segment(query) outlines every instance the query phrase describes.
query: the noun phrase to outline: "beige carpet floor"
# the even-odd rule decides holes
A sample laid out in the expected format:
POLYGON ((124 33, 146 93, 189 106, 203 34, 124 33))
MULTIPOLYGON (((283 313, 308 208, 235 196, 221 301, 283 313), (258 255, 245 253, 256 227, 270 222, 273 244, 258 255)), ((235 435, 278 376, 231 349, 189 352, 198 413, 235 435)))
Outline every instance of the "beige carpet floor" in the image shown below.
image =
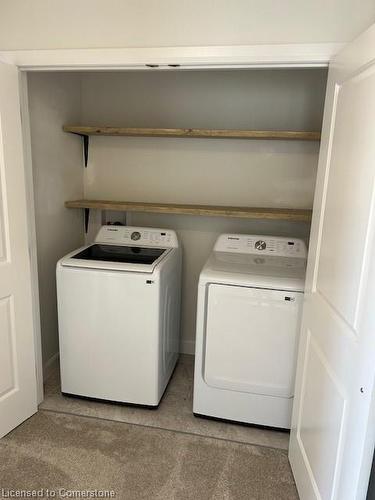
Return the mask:
POLYGON ((57 365, 46 382, 45 389, 45 399, 39 409, 84 416, 88 416, 117 421, 142 425, 171 430, 187 432, 198 435, 283 449, 288 449, 289 434, 284 432, 213 421, 195 417, 192 412, 193 404, 193 384, 194 356, 182 355, 158 409, 152 410, 141 408, 97 402, 63 396, 60 391, 59 369, 57 365))
MULTIPOLYGON (((70 490, 113 490, 116 499, 134 500, 298 500, 297 494, 288 462, 286 451, 154 428, 107 421, 96 418, 76 416, 40 411, 0 441, 0 489, 48 489, 56 491, 60 488, 70 490)), ((61 498, 58 493, 54 498, 61 498)))

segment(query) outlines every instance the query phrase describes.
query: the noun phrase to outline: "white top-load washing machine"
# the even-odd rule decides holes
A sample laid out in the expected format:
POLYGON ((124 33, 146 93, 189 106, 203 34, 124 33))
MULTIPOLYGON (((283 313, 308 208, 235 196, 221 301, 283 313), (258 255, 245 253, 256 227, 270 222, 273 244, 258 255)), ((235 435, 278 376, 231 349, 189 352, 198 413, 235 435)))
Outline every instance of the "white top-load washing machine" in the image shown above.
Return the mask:
POLYGON ((57 284, 61 376, 62 392, 67 394, 133 404, 152 406, 158 405, 177 361, 179 352, 181 255, 176 233, 170 230, 120 226, 103 226, 99 231, 93 244, 81 248, 68 254, 57 263, 57 284))
POLYGON ((302 240, 290 238, 250 235, 224 234, 219 237, 211 254, 200 275, 198 295, 196 349, 193 410, 195 414, 234 421, 281 428, 290 428, 297 351, 304 286, 306 259, 306 246, 302 240))

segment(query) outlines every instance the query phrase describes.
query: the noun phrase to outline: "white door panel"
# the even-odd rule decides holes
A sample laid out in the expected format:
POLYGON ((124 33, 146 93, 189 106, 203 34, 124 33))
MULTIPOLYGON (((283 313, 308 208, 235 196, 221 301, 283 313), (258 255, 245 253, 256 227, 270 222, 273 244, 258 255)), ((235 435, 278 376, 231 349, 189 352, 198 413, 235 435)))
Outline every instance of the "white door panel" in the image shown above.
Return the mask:
POLYGON ((311 235, 296 382, 289 456, 301 499, 342 500, 365 499, 375 437, 375 427, 369 424, 374 413, 373 395, 375 370, 375 308, 374 210, 375 174, 375 27, 374 26, 336 57, 330 67, 311 235))
POLYGON ((310 464, 311 468, 312 479, 317 492, 326 491, 330 497, 334 486, 336 472, 338 468, 339 448, 342 441, 342 432, 345 414, 346 392, 337 378, 330 368, 330 364, 320 350, 311 333, 308 332, 306 355, 306 370, 302 388, 300 413, 299 418, 304 425, 300 425, 297 437, 300 446, 303 451, 305 460, 310 464), (325 460, 320 460, 323 453, 325 460))
POLYGON ((0 383, 0 398, 2 395, 9 394, 16 386, 16 374, 17 372, 15 364, 15 355, 14 350, 15 338, 12 318, 13 314, 13 306, 11 296, 0 298, 0 342, 1 346, 0 357, 1 374, 0 383))
MULTIPOLYGON (((9 236, 7 233, 6 229, 8 226, 8 222, 6 213, 5 198, 5 183, 4 160, 3 155, 0 159, 0 264, 7 260, 8 260, 9 236)), ((1 141, 2 135, 1 120, 0 123, 0 155, 3 151, 2 139, 1 141)))
POLYGON ((27 215, 25 184, 23 162, 23 152, 18 85, 18 72, 15 67, 0 63, 0 347, 0 438, 36 411, 36 379, 34 342, 32 322, 31 282, 28 249, 27 215))
POLYGON ((317 289, 336 310, 353 328, 356 324, 361 296, 360 292, 368 261, 368 247, 371 225, 374 188, 375 168, 369 157, 375 158, 375 136, 374 132, 375 98, 368 98, 375 87, 375 68, 371 67, 358 75, 351 76, 337 88, 335 123, 339 124, 334 129, 332 151, 329 168, 329 172, 320 256, 318 266, 317 289), (338 252, 337 248, 345 248, 344 252, 338 252))

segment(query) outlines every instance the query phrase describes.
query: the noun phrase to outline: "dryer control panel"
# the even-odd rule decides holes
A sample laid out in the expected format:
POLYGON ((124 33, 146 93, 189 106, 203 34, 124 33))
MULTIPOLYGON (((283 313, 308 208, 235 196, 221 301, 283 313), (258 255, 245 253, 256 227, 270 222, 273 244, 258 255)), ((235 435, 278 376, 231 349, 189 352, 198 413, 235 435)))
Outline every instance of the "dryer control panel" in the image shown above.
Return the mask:
POLYGON ((149 247, 174 248, 178 247, 178 240, 175 231, 162 229, 138 227, 124 226, 106 225, 101 227, 95 239, 95 243, 106 243, 116 245, 144 246, 149 247))
POLYGON ((302 258, 306 259, 307 253, 306 245, 303 240, 294 238, 277 237, 261 235, 225 234, 219 236, 213 251, 222 252, 229 252, 237 253, 270 255, 281 257, 289 257, 302 258))

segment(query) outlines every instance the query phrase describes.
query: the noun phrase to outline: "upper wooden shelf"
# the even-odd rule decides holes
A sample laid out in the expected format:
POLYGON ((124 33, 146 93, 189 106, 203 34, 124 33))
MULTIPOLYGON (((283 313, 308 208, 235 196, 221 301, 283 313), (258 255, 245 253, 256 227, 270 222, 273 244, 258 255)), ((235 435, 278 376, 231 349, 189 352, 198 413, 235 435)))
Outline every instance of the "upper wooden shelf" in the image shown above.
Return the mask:
POLYGON ((83 200, 65 201, 65 207, 70 208, 99 209, 103 210, 124 211, 155 213, 162 213, 179 214, 201 216, 217 216, 237 218, 283 220, 309 222, 311 219, 311 210, 280 208, 266 208, 244 207, 201 205, 174 204, 154 203, 148 203, 127 201, 83 200))
POLYGON ((93 135, 112 136, 157 137, 218 138, 241 139, 267 139, 290 140, 319 141, 321 136, 320 132, 314 131, 270 131, 248 130, 222 129, 177 128, 138 128, 116 127, 71 126, 67 125, 62 128, 66 132, 87 136, 93 135))

